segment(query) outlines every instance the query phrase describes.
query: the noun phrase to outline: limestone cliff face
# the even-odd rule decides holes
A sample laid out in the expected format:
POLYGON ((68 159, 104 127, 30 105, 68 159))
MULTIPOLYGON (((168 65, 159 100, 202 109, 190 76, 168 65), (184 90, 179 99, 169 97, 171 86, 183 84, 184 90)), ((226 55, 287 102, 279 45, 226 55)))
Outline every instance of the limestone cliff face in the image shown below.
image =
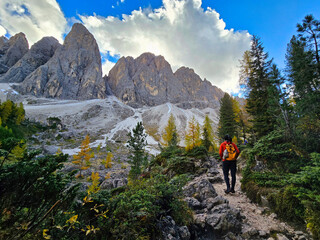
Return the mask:
POLYGON ((0 37, 0 74, 4 74, 27 53, 29 48, 27 40, 24 33, 18 33, 9 39, 9 40, 4 37, 0 37))
POLYGON ((134 106, 146 105, 151 106, 159 105, 168 102, 175 103, 192 102, 205 102, 204 106, 208 106, 208 104, 213 103, 217 104, 218 100, 223 97, 223 91, 211 85, 211 83, 206 80, 204 81, 191 69, 183 67, 173 73, 170 64, 161 56, 156 56, 151 53, 145 53, 135 59, 128 57, 119 59, 115 66, 110 71, 107 81, 113 94, 119 98, 125 103, 134 106))
POLYGON ((52 58, 46 63, 38 68, 29 75, 26 78, 18 88, 18 91, 24 94, 31 94, 40 97, 44 97, 66 99, 78 99, 80 100, 106 97, 106 87, 105 82, 102 77, 101 58, 97 43, 93 36, 82 24, 77 23, 73 25, 71 32, 66 37, 63 45, 56 50, 52 58))
POLYGON ((46 63, 54 54, 57 48, 61 46, 56 38, 50 37, 45 37, 34 44, 28 52, 13 66, 2 76, 0 78, 0 82, 13 82, 17 83, 21 82, 30 74, 40 66, 46 63))
POLYGON ((176 80, 173 74, 170 64, 161 56, 156 56, 150 53, 145 53, 135 59, 131 57, 121 58, 114 67, 110 70, 108 78, 108 83, 114 95, 121 99, 124 102, 131 105, 144 105, 155 106, 169 101, 173 102, 177 102, 182 95, 182 86, 180 82, 172 81, 172 79, 176 80))
POLYGON ((211 102, 218 101, 223 97, 224 93, 223 91, 215 86, 214 86, 207 80, 206 79, 202 80, 194 71, 195 70, 185 67, 180 67, 174 74, 175 77, 180 81, 181 81, 185 89, 188 93, 191 98, 191 101, 198 101, 211 102))

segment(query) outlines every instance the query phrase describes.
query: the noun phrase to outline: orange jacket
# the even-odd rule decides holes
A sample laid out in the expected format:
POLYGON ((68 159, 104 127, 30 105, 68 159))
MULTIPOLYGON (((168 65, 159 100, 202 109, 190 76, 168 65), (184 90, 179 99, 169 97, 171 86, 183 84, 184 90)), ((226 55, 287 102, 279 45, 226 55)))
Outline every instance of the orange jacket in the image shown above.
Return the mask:
MULTIPOLYGON (((229 144, 230 144, 230 142, 227 141, 223 142, 220 146, 219 153, 222 160, 224 161, 226 160, 222 159, 223 157, 223 153, 226 148, 226 145, 229 144)), ((234 147, 237 153, 236 157, 239 157, 237 156, 241 153, 240 152, 235 143, 231 142, 231 143, 234 147)))

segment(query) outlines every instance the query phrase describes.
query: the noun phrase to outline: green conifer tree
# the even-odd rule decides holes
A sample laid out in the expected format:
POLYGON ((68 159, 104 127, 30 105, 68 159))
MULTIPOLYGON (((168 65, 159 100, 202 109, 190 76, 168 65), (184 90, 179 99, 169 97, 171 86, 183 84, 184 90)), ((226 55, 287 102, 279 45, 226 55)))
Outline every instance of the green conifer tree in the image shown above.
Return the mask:
POLYGON ((233 102, 231 97, 227 92, 220 101, 219 119, 218 128, 218 136, 219 138, 223 138, 227 133, 231 136, 236 136, 237 134, 236 127, 237 129, 237 124, 233 106, 233 102))
MULTIPOLYGON (((271 61, 268 60, 268 54, 264 52, 264 49, 260 40, 260 39, 253 35, 252 41, 251 48, 249 52, 250 56, 247 63, 244 59, 242 62, 248 64, 244 69, 248 69, 247 73, 248 73, 245 83, 242 85, 245 87, 246 93, 247 103, 246 108, 247 112, 251 115, 250 121, 252 122, 253 138, 254 142, 258 137, 259 138, 267 134, 274 129, 275 123, 274 115, 273 117, 269 110, 269 101, 270 97, 269 92, 269 88, 271 85, 269 78, 269 73, 270 69, 271 61)), ((244 67, 242 64, 242 68, 244 67)))
POLYGON ((147 154, 146 154, 144 149, 147 143, 146 140, 147 135, 144 132, 144 128, 142 124, 142 122, 138 122, 136 126, 132 131, 132 132, 127 133, 129 138, 127 142, 130 153, 129 159, 131 160, 129 162, 131 166, 131 169, 129 173, 129 177, 133 180, 137 179, 141 173, 141 168, 143 165, 147 166, 147 154))

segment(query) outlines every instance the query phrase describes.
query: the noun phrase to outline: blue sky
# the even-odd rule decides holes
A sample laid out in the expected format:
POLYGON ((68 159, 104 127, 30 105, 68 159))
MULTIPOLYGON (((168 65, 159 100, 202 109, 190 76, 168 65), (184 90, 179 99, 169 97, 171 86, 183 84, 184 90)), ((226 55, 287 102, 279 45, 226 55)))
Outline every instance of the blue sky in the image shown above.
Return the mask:
MULTIPOLYGON (((264 0, 260 1, 254 0, 202 0, 202 8, 211 7, 217 11, 226 24, 226 28, 232 28, 236 30, 246 30, 251 34, 259 36, 266 50, 280 68, 285 68, 284 62, 287 43, 291 40, 292 35, 296 34, 296 24, 301 22, 305 15, 312 14, 318 19, 320 19, 320 1, 310 0, 264 0)), ((85 15, 91 15, 94 13, 103 16, 113 16, 121 18, 121 14, 129 14, 134 10, 141 8, 158 8, 163 5, 161 0, 153 0, 155 1, 143 0, 137 1, 127 0, 123 2, 115 0, 110 1, 98 0, 87 1, 67 0, 57 0, 67 18, 74 17, 78 14, 85 15)))
POLYGON ((316 19, 320 19, 320 1, 312 0, 263 0, 259 1, 253 0, 144 0, 86 0, 82 1, 70 0, 0 0, 0 34, 10 36, 23 31, 31 45, 45 36, 54 36, 62 43, 65 36, 70 30, 74 22, 82 22, 96 38, 102 57, 104 74, 108 74, 118 57, 127 56, 137 57, 144 52, 151 52, 157 55, 163 55, 171 65, 174 71, 182 66, 193 68, 202 79, 206 78, 215 85, 228 92, 236 92, 240 89, 238 84, 239 62, 244 51, 250 48, 250 36, 254 34, 260 37, 266 50, 282 70, 285 66, 284 62, 287 43, 296 32, 296 24, 301 22, 305 15, 313 14, 316 19))

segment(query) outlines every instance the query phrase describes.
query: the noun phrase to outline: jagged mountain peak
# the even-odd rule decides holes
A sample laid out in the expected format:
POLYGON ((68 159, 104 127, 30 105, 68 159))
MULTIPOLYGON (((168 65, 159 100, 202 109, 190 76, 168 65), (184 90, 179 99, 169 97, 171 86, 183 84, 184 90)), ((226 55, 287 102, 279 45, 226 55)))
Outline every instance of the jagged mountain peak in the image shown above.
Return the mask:
POLYGON ((33 45, 29 51, 13 66, 2 76, 0 78, 0 82, 13 82, 17 83, 21 82, 30 74, 40 66, 46 63, 54 54, 57 48, 61 46, 57 39, 53 37, 44 37, 33 45))
POLYGON ((7 72, 10 68, 11 67, 25 55, 29 49, 29 47, 28 42, 24 33, 17 33, 8 40, 4 37, 3 36, 0 45, 0 74, 3 74, 7 72))
POLYGON ((195 74, 195 72, 193 68, 188 68, 190 67, 181 66, 183 67, 178 68, 175 73, 175 75, 178 71, 178 73, 181 72, 186 72, 190 74, 195 74))
POLYGON ((109 72, 108 83, 113 93, 124 102, 132 106, 146 105, 151 106, 162 104, 167 102, 176 103, 180 103, 182 107, 197 106, 205 107, 211 105, 219 105, 218 101, 223 95, 221 90, 213 86, 208 81, 204 81, 195 73, 193 69, 185 67, 181 67, 174 74, 170 65, 163 56, 157 56, 152 53, 147 52, 134 59, 131 57, 122 57, 109 72), (188 102, 202 102, 200 104, 184 104, 188 102))
POLYGON ((79 23, 75 23, 72 27, 71 31, 69 32, 64 41, 63 46, 66 48, 72 48, 79 49, 83 48, 93 50, 94 50, 96 55, 96 50, 98 50, 98 55, 100 56, 96 41, 94 37, 87 29, 84 25, 79 23))
POLYGON ((25 94, 31 94, 36 96, 65 99, 80 99, 80 100, 96 98, 106 98, 106 89, 105 82, 102 77, 102 73, 101 58, 98 46, 95 39, 91 33, 81 24, 75 23, 66 38, 62 46, 56 50, 52 58, 45 64, 41 66, 29 75, 18 88, 19 91, 25 94))

